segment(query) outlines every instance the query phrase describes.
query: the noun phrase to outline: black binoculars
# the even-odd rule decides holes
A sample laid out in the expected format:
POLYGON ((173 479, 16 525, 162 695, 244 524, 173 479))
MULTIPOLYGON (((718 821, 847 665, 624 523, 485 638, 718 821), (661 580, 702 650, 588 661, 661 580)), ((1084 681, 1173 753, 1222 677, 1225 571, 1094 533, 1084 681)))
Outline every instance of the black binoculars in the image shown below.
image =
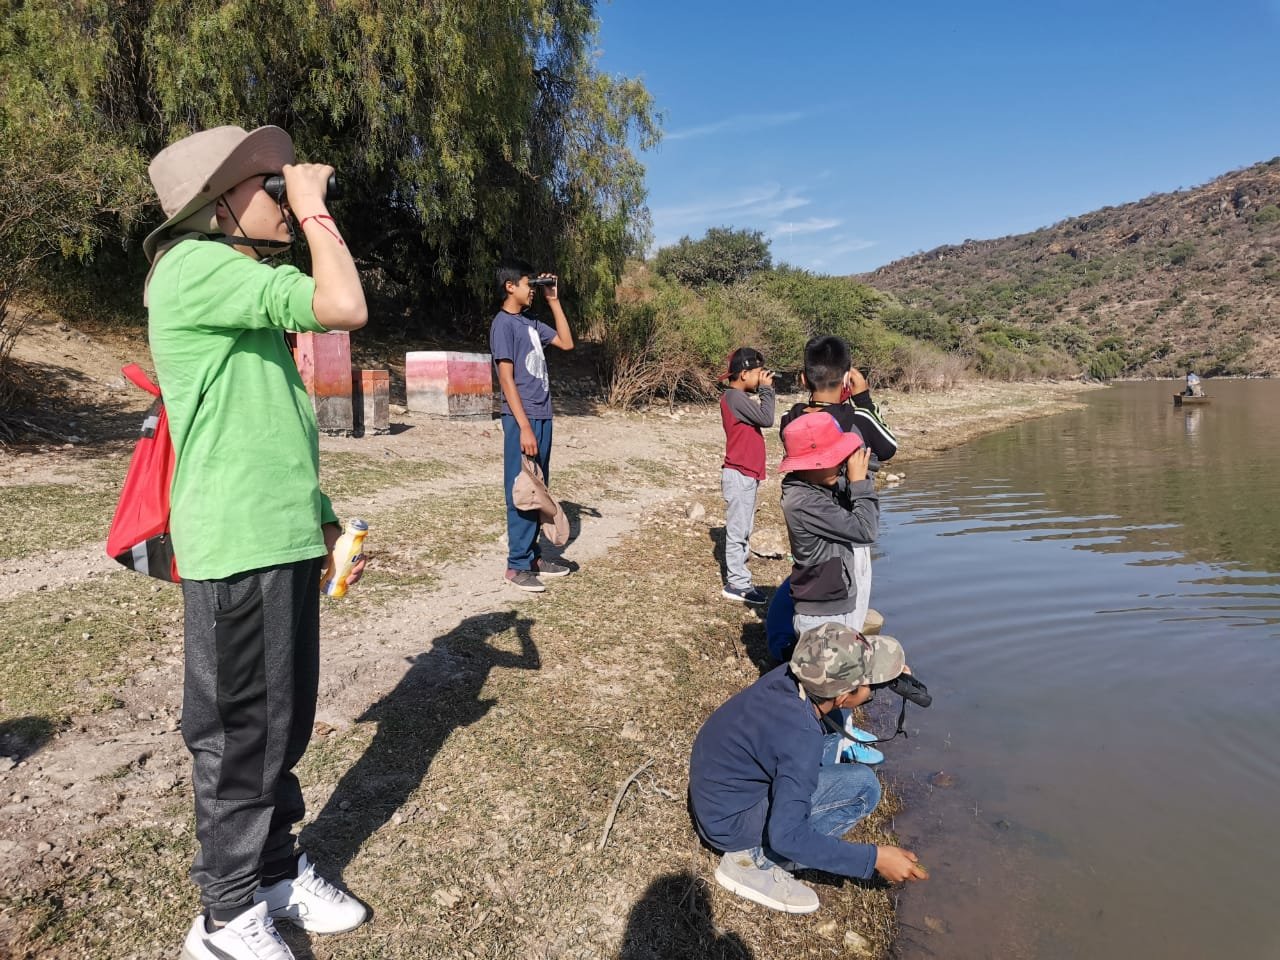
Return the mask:
POLYGON ((557 284, 557 279, 554 277, 538 277, 529 279, 529 284, 532 286, 552 286, 557 284))
POLYGON ((925 685, 910 674, 903 673, 894 679, 883 683, 871 685, 873 690, 886 689, 921 707, 928 708, 933 700, 925 685))
MULTIPOLYGON (((286 186, 285 179, 282 174, 267 175, 263 184, 263 189, 278 203, 284 203, 286 196, 286 186)), ((336 174, 331 173, 328 179, 325 200, 336 200, 340 195, 336 174)))

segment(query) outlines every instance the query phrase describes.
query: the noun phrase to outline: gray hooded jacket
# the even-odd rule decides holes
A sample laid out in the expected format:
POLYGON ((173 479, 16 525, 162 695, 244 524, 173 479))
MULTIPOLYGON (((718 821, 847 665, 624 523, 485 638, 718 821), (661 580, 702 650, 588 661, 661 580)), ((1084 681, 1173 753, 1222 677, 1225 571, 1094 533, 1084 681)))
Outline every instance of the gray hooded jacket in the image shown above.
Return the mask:
POLYGON ((816 616, 846 613, 854 609, 857 601, 854 570, 854 548, 872 544, 878 536, 879 505, 873 482, 870 478, 850 484, 841 479, 835 488, 817 485, 788 474, 782 482, 782 506, 794 562, 791 578, 791 588, 796 613, 816 616))

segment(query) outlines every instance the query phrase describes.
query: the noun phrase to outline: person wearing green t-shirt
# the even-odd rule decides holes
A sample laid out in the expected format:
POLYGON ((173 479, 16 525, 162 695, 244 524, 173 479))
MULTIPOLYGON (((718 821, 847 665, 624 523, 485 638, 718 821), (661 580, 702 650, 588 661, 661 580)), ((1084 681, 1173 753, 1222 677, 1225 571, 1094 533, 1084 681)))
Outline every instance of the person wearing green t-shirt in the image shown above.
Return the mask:
MULTIPOLYGON (((224 126, 193 134, 165 148, 151 162, 149 173, 167 220, 143 241, 151 265, 144 296, 149 312, 149 340, 177 457, 171 489, 171 533, 185 604, 185 659, 182 734, 191 753, 199 850, 191 870, 203 904, 184 941, 183 960, 288 960, 293 956, 272 922, 287 919, 313 933, 350 930, 367 919, 365 905, 320 877, 295 842, 294 827, 304 815, 303 795, 293 769, 306 749, 314 722, 319 672, 319 583, 322 569, 341 532, 332 505, 319 489, 319 428, 284 334, 360 329, 368 313, 358 272, 325 201, 331 166, 295 163, 292 140, 281 128, 224 126), (310 248, 314 276, 266 260, 291 244, 297 223, 310 248), (264 187, 267 177, 283 174, 286 200, 278 202, 264 187)), ((361 560, 347 580, 354 584, 364 570, 361 560)))

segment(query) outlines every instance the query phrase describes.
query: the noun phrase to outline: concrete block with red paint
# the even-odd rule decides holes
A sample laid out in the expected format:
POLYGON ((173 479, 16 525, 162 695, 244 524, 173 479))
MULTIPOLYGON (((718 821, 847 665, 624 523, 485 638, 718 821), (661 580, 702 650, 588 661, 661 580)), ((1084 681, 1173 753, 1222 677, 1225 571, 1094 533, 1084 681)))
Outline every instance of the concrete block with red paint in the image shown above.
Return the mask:
POLYGON ((349 333, 342 331, 324 333, 297 333, 294 344, 294 359, 314 408, 319 429, 324 433, 350 435, 353 429, 351 358, 349 333))
POLYGON ((490 418, 493 410, 492 362, 490 354, 447 351, 417 351, 406 354, 405 380, 407 405, 410 410, 455 418, 490 418))
POLYGON ((386 370, 353 368, 352 373, 354 427, 357 436, 379 435, 390 433, 389 399, 390 373, 386 370))

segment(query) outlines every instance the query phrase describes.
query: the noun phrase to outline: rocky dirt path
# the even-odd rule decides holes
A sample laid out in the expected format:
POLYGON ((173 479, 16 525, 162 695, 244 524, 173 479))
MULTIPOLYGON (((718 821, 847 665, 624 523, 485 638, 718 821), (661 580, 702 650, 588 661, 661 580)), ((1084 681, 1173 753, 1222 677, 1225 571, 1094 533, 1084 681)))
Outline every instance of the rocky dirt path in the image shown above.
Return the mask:
MULTIPOLYGON (((53 849, 66 855, 86 833, 121 823, 149 822, 184 775, 186 755, 178 730, 181 704, 181 629, 177 622, 168 625, 165 648, 127 665, 116 692, 121 706, 88 716, 78 716, 31 760, 0 757, 0 884, 29 874, 53 849), (132 772, 129 792, 122 795, 117 783, 125 769, 132 772)), ((501 607, 539 602, 504 583, 505 540, 495 540, 449 566, 428 586, 408 591, 353 616, 339 603, 325 603, 319 720, 328 729, 343 729, 396 683, 410 658, 424 653, 422 639, 442 635, 465 618, 501 607)), ((398 434, 365 439, 324 438, 322 452, 381 457, 389 450, 402 460, 435 460, 445 451, 487 449, 485 455, 459 457, 465 471, 436 479, 407 483, 373 495, 356 495, 335 502, 343 516, 368 514, 372 508, 441 498, 457 490, 479 491, 501 500, 501 431, 492 424, 451 423, 409 413, 398 416, 398 434)), ((649 460, 702 471, 704 465, 685 458, 716 439, 701 417, 602 416, 566 417, 559 420, 553 468, 557 473, 585 465, 611 472, 619 462, 649 460)), ((104 555, 100 541, 69 549, 31 554, 12 564, 0 580, 0 600, 90 581, 109 592, 115 580, 137 580, 104 555)), ((690 492, 687 484, 657 486, 641 481, 623 498, 598 500, 578 522, 575 538, 563 554, 576 564, 589 564, 636 527, 646 512, 690 492)), ((75 464, 54 465, 59 453, 50 451, 43 466, 49 477, 65 477, 75 464)), ((368 547, 374 567, 365 584, 377 584, 377 526, 368 547)), ((177 593, 175 586, 156 584, 155 589, 177 593)))

